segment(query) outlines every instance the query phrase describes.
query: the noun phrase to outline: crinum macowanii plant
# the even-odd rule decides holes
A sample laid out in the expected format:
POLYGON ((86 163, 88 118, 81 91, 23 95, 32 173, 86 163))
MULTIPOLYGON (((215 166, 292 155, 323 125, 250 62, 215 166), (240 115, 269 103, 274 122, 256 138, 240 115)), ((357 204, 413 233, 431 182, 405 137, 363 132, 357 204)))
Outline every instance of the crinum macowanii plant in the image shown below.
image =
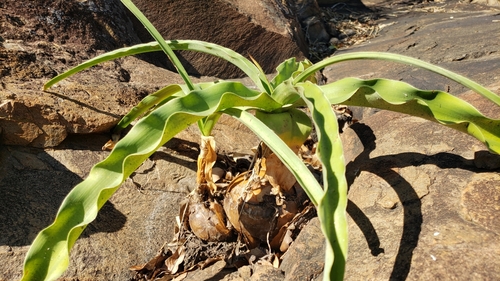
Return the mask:
MULTIPOLYGON (((343 280, 348 241, 346 220, 347 188, 343 151, 338 130, 337 119, 331 105, 340 104, 372 107, 414 115, 472 135, 481 141, 493 152, 500 153, 500 120, 489 119, 468 103, 445 92, 420 90, 400 81, 381 79, 364 80, 355 78, 346 78, 320 86, 314 83, 314 73, 329 65, 343 61, 365 59, 386 60, 413 65, 438 73, 466 86, 500 106, 500 97, 474 82, 457 74, 415 59, 395 54, 363 52, 334 56, 314 64, 289 59, 278 66, 276 75, 270 82, 259 66, 232 50, 210 43, 192 40, 164 40, 151 24, 130 0, 121 1, 137 16, 155 38, 156 42, 118 49, 85 62, 47 82, 45 89, 65 78, 98 63, 130 55, 163 50, 172 61, 185 81, 185 85, 169 85, 146 97, 119 122, 114 132, 114 147, 106 159, 94 166, 86 179, 79 184, 66 196, 53 223, 38 234, 26 255, 23 280, 55 280, 65 271, 69 263, 69 251, 87 225, 95 219, 99 210, 127 178, 152 154, 170 139, 193 123, 197 123, 202 135, 201 154, 198 160, 197 193, 213 195, 220 191, 211 178, 215 152, 213 139, 209 134, 222 113, 231 116, 251 129, 264 143, 265 153, 246 176, 235 177, 225 200, 230 205, 241 199, 248 202, 263 200, 262 194, 287 194, 297 182, 315 206, 327 244, 325 256, 324 280, 343 280), (239 67, 255 84, 257 91, 237 82, 221 81, 210 83, 193 84, 172 50, 187 50, 207 53, 224 59, 239 67), (322 187, 297 154, 297 149, 309 135, 313 123, 319 140, 316 152, 322 166, 322 187), (278 169, 284 177, 270 173, 269 165, 282 165, 288 169, 278 169), (126 135, 118 141, 120 133, 135 119, 139 120, 126 135), (252 178, 259 180, 259 188, 248 189, 252 178), (311 115, 311 119, 302 111, 299 107, 307 107, 311 115), (244 190, 245 196, 241 192, 231 193, 231 190, 244 190)), ((206 239, 224 239, 228 219, 236 230, 243 232, 249 244, 258 243, 257 235, 245 232, 238 210, 218 205, 216 201, 207 211, 215 216, 212 222, 215 232, 211 233, 204 226, 198 235, 208 235, 206 239)), ((196 209, 196 200, 192 200, 192 208, 196 209)))

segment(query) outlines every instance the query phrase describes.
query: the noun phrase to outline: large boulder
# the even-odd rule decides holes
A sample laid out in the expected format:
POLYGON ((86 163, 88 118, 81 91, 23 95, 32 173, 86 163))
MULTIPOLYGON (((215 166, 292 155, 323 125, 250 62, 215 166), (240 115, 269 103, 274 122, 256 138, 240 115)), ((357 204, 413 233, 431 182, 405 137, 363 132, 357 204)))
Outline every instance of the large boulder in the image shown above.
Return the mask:
MULTIPOLYGON (((0 74, 0 122, 1 142, 5 144, 50 147, 58 146, 69 134, 101 133, 109 131, 128 110, 148 94, 169 83, 183 83, 178 75, 135 58, 127 58, 105 63, 62 82, 45 92, 41 91, 43 85, 47 80, 85 60, 107 51, 151 40, 144 30, 118 0, 69 1, 63 5, 39 0, 26 3, 8 0, 1 3, 0 9, 5 16, 0 18, 0 74)), ((165 37, 172 39, 195 39, 212 41, 254 57, 264 69, 271 72, 283 60, 290 57, 303 57, 303 51, 298 47, 300 26, 294 27, 295 17, 285 18, 281 10, 270 1, 262 1, 257 5, 249 5, 244 1, 187 2, 183 1, 142 1, 137 3, 160 29, 165 37)), ((193 53, 188 54, 182 53, 183 60, 195 74, 216 75, 220 78, 242 75, 232 67, 213 57, 204 56, 200 59, 193 53)), ((159 60, 154 55, 140 57, 148 61, 159 62, 166 59, 163 53, 158 53, 159 60)))
MULTIPOLYGON (((293 10, 285 3, 269 0, 250 1, 238 0, 192 0, 188 1, 170 0, 153 1, 149 0, 134 1, 138 7, 150 20, 164 37, 168 39, 194 39, 212 42, 232 49, 246 56, 252 56, 262 67, 268 73, 275 71, 275 67, 282 61, 291 57, 304 58, 307 51, 300 26, 293 14, 293 10)), ((194 75, 207 75, 228 78, 242 77, 243 73, 233 65, 216 57, 190 52, 181 52, 181 60, 184 61, 188 72, 194 75)), ((141 39, 147 42, 152 41, 151 36, 143 29, 141 24, 136 24, 136 29, 141 39)), ((156 59, 167 63, 167 59, 163 56, 156 59)))
MULTIPOLYGON (((97 75, 92 71, 84 73, 61 83, 47 92, 42 91, 43 83, 49 79, 73 66, 100 53, 128 45, 140 43, 139 39, 132 31, 133 25, 121 4, 117 1, 69 1, 63 5, 41 1, 31 1, 27 4, 16 1, 4 1, 0 7, 5 17, 0 17, 0 53, 3 63, 0 67, 1 78, 0 95, 0 116, 1 140, 2 144, 25 145, 40 147, 53 147, 62 142, 68 134, 95 133, 108 131, 127 110, 158 85, 141 84, 146 87, 135 85, 128 71, 121 67, 122 63, 133 63, 132 70, 141 73, 140 69, 148 65, 136 59, 122 60, 106 63, 96 67, 97 75)), ((170 74, 173 82, 180 81, 170 74)))

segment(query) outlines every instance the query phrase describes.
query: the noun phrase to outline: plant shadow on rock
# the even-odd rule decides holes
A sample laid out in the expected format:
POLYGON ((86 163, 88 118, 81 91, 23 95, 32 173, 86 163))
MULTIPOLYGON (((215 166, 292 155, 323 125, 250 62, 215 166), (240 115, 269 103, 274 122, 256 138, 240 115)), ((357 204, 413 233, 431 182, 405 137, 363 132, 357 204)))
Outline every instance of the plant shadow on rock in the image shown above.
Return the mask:
MULTIPOLYGON (((403 230, 393 268, 389 280, 405 280, 410 272, 413 253, 418 244, 423 221, 422 202, 412 185, 395 171, 392 169, 412 166, 419 166, 429 164, 434 165, 442 169, 459 169, 468 170, 477 173, 484 171, 475 167, 471 161, 454 154, 443 152, 432 155, 411 152, 392 155, 387 155, 370 158, 370 154, 376 147, 376 137, 370 127, 361 123, 356 123, 350 126, 362 142, 364 149, 362 153, 347 165, 347 171, 366 171, 376 175, 387 182, 396 193, 402 205, 404 212, 403 230)), ((377 256, 385 251, 380 246, 379 236, 367 215, 350 200, 347 207, 348 213, 364 235, 372 255, 377 256)), ((359 172, 354 174, 347 172, 348 185, 351 186, 359 172)))
POLYGON ((121 117, 118 114, 114 114, 107 111, 101 110, 93 106, 92 106, 88 103, 84 103, 72 98, 62 94, 47 90, 45 90, 45 92, 54 96, 60 99, 63 99, 70 102, 78 105, 82 107, 88 108, 95 112, 117 118, 117 119, 121 117))
MULTIPOLYGON (((2 146, 0 150, 0 191, 2 195, 0 199, 0 230, 2 234, 0 238, 0 245, 15 246, 23 246, 30 245, 37 233, 52 222, 59 206, 67 194, 78 182, 82 181, 82 177, 76 173, 71 171, 60 162, 44 150, 33 148, 10 146, 2 146)), ((85 235, 89 236, 98 232, 115 232, 121 229, 125 223, 126 217, 109 202, 107 202, 98 216, 96 221, 86 230, 85 235)))

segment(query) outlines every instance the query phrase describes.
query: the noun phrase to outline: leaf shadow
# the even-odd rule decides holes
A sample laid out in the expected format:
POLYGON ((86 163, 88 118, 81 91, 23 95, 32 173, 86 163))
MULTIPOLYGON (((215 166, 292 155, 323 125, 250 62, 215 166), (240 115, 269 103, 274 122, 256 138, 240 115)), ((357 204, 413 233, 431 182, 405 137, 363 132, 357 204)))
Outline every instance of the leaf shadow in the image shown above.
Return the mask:
MULTIPOLYGON (((21 246, 30 245, 38 232, 53 222, 59 206, 71 189, 77 184, 82 181, 82 177, 69 169, 43 149, 17 146, 0 146, 0 197, 0 230, 2 234, 0 238, 0 245, 15 246, 21 246)), ((90 227, 85 230, 85 237, 100 232, 117 232, 125 225, 126 216, 114 207, 113 203, 107 202, 99 213, 97 219, 90 227)))
MULTIPOLYGON (((477 172, 485 171, 475 167, 473 161, 451 153, 439 153, 431 155, 410 152, 391 155, 384 155, 371 158, 370 154, 376 147, 376 136, 370 127, 361 123, 356 123, 350 127, 358 136, 364 147, 363 152, 347 165, 347 171, 346 175, 349 187, 353 182, 360 171, 367 171, 385 180, 395 191, 403 208, 404 217, 403 222, 403 229, 397 254, 389 280, 406 280, 410 271, 413 252, 417 246, 423 222, 422 202, 412 185, 393 169, 428 164, 444 169, 462 169, 477 172)), ((372 255, 376 256, 385 251, 380 246, 380 239, 373 225, 367 215, 351 201, 348 202, 347 212, 361 230, 367 242, 372 255)))

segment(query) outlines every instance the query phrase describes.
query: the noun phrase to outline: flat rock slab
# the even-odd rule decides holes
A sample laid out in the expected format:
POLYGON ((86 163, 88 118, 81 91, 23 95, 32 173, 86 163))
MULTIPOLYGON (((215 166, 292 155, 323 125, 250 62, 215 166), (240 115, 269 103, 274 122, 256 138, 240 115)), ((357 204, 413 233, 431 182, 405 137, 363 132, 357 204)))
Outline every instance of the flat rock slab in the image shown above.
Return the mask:
MULTIPOLYGON (((369 41, 345 50, 339 50, 336 54, 366 51, 374 51, 387 52, 405 55, 432 63, 466 76, 484 85, 488 85, 500 80, 500 26, 498 22, 500 18, 500 9, 492 7, 460 4, 455 1, 445 1, 445 4, 438 4, 399 13, 386 11, 380 12, 387 18, 379 22, 381 29, 377 37, 370 39, 369 41)), ((365 60, 363 61, 350 61, 327 67, 323 73, 330 82, 346 77, 359 77, 364 79, 375 78, 389 78, 407 82, 418 88, 444 90, 456 95, 468 90, 462 86, 437 74, 400 64, 385 61, 365 60)))
MULTIPOLYGON (((349 253, 346 276, 346 280, 472 280, 494 280, 500 278, 499 263, 494 257, 499 253, 500 233, 491 220, 500 216, 498 209, 500 205, 497 199, 500 195, 498 169, 479 169, 475 163, 485 149, 474 139, 466 135, 418 118, 387 112, 378 112, 362 123, 353 126, 345 133, 353 137, 357 136, 362 140, 365 150, 348 166, 347 175, 350 184, 348 212, 350 219, 349 231, 350 235, 349 253), (457 256, 468 262, 456 265, 457 256)), ((496 154, 494 162, 500 161, 500 157, 496 154)))
MULTIPOLYGON (((199 152, 199 133, 197 127, 191 126, 161 148, 146 161, 121 187, 103 207, 96 220, 89 225, 72 250, 70 266, 61 280, 127 280, 133 275, 127 268, 146 262, 154 256, 164 242, 171 241, 180 202, 196 185, 196 163, 199 152)), ((105 135, 88 135, 86 136, 71 136, 56 149, 47 149, 13 146, 0 146, 0 189, 2 193, 0 201, 0 260, 6 264, 0 274, 0 280, 18 280, 21 276, 24 256, 37 233, 52 222, 60 204, 69 191, 87 176, 92 166, 105 158, 109 153, 100 149, 109 138, 105 135)), ((259 141, 255 135, 229 117, 223 117, 213 131, 220 153, 238 152, 243 153, 251 153, 250 148, 256 146, 259 141), (238 134, 231 133, 238 130, 238 134)))

